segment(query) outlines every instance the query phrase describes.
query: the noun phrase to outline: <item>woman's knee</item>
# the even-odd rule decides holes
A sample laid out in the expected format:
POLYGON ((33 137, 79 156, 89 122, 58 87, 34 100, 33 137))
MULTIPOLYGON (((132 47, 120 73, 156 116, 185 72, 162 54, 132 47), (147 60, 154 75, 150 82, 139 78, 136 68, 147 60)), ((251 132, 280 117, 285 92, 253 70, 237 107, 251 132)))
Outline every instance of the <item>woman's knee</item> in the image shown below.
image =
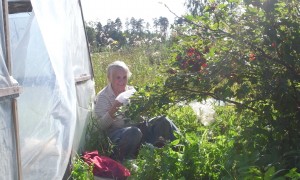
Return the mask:
POLYGON ((131 140, 135 140, 140 141, 142 137, 142 133, 140 129, 136 127, 131 127, 127 129, 126 134, 126 135, 130 137, 131 140))

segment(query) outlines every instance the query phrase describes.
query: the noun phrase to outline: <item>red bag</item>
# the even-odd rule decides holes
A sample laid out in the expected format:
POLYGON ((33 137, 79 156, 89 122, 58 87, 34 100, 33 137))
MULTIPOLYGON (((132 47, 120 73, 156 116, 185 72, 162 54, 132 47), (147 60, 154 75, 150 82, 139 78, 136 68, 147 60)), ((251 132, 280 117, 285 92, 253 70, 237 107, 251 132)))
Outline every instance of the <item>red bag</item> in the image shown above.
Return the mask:
POLYGON ((108 178, 119 179, 126 179, 129 175, 130 177, 130 171, 121 164, 118 162, 108 157, 98 155, 98 151, 94 151, 90 152, 84 152, 82 157, 85 162, 89 164, 89 165, 94 164, 93 173, 96 176, 108 178))

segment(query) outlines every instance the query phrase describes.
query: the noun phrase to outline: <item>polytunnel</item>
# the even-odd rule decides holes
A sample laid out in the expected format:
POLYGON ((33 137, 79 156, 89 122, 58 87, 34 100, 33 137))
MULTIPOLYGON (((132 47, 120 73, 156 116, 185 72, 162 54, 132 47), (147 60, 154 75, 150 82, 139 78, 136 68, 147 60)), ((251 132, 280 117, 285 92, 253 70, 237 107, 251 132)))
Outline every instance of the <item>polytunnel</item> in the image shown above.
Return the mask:
POLYGON ((92 100, 95 94, 92 66, 84 26, 84 20, 80 0, 0 0, 0 7, 0 113, 0 179, 28 179, 32 180, 49 179, 63 179, 71 157, 84 148, 84 135, 87 121, 91 112, 92 100))

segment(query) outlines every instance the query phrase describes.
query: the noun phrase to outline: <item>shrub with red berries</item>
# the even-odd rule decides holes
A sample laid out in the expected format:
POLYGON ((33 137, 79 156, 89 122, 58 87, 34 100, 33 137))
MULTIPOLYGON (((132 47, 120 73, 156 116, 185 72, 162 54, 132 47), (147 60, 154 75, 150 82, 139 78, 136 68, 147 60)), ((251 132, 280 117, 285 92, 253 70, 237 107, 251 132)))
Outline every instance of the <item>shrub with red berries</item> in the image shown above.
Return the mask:
POLYGON ((207 62, 203 54, 198 50, 194 48, 187 48, 184 53, 179 53, 176 58, 176 62, 175 64, 182 70, 186 70, 190 72, 202 72, 200 71, 207 67, 207 62))

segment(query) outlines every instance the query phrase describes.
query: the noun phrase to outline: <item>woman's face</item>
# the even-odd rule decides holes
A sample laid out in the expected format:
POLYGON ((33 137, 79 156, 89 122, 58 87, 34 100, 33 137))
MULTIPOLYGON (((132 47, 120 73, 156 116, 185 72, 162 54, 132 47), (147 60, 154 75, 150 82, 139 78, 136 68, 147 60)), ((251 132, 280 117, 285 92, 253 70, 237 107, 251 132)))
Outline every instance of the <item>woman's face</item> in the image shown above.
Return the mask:
POLYGON ((127 72, 123 69, 121 68, 117 68, 112 71, 111 84, 113 89, 116 94, 117 92, 117 94, 125 91, 125 88, 128 82, 127 72))

